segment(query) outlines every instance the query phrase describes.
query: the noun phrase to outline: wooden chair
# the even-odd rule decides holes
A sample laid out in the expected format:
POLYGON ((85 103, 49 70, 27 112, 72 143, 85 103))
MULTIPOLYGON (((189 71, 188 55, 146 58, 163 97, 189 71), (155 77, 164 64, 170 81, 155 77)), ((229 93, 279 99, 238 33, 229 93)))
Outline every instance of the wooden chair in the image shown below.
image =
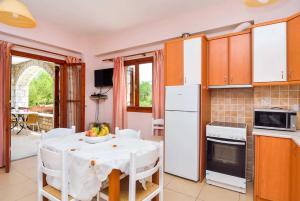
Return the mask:
POLYGON ((15 115, 11 115, 11 129, 14 129, 18 124, 18 120, 16 116, 15 115))
POLYGON ((38 132, 39 131, 40 133, 40 129, 38 119, 38 114, 28 114, 26 120, 24 122, 27 128, 29 128, 31 125, 34 131, 36 127, 38 132))
MULTIPOLYGON (((164 164, 163 157, 163 142, 160 142, 159 148, 147 154, 139 155, 135 153, 131 153, 130 158, 130 162, 129 181, 126 179, 121 180, 120 193, 120 201, 148 201, 152 200, 155 196, 159 195, 159 200, 163 201, 163 162, 164 164), (149 181, 145 181, 145 190, 139 180, 144 180, 149 177, 156 173, 159 170, 159 184, 156 184, 149 181), (155 164, 153 168, 153 164, 155 164)), ((108 188, 104 188, 100 193, 100 197, 105 200, 109 200, 108 193, 108 188)))
POLYGON ((68 193, 68 170, 66 156, 66 152, 60 153, 55 152, 40 146, 38 152, 38 201, 42 201, 44 197, 52 201, 75 201, 68 193), (50 185, 43 186, 43 174, 61 180, 61 184, 60 186, 61 190, 59 190, 54 187, 50 185), (52 162, 55 161, 55 163, 52 162))
POLYGON ((164 119, 156 119, 152 118, 152 134, 154 135, 156 130, 164 130, 164 119))
POLYGON ((115 131, 116 137, 120 138, 119 137, 129 138, 140 139, 141 137, 141 132, 139 129, 138 131, 131 129, 124 129, 120 130, 117 126, 115 129, 115 131))

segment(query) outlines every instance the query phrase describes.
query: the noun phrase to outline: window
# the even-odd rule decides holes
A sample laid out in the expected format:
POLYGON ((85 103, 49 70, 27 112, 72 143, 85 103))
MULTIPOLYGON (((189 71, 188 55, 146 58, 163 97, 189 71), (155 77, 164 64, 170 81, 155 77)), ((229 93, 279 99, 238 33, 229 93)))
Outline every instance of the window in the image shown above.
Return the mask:
POLYGON ((124 64, 127 70, 126 80, 127 84, 127 110, 135 112, 152 112, 152 73, 153 57, 147 57, 147 58, 132 60, 125 61, 124 64))

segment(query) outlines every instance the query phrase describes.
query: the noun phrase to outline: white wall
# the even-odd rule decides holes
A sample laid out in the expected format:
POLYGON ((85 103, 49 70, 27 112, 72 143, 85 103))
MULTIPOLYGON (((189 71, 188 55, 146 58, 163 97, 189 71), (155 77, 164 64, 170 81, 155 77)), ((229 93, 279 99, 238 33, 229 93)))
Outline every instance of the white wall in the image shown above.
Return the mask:
MULTIPOLYGON (((199 8, 198 12, 187 13, 183 15, 165 19, 161 19, 160 21, 135 27, 112 34, 96 37, 93 39, 94 43, 93 48, 94 53, 101 55, 101 59, 106 58, 110 58, 115 56, 128 55, 147 51, 153 49, 159 49, 163 48, 161 41, 178 36, 185 32, 196 33, 231 25, 246 21, 254 21, 257 23, 286 17, 300 11, 300 5, 299 0, 282 0, 281 3, 268 7, 251 9, 246 7, 241 3, 233 3, 233 0, 224 0, 224 4, 213 5, 208 8, 199 8)), ((128 122, 128 127, 136 129, 141 129, 143 133, 148 134, 151 127, 151 120, 148 113, 129 113, 128 122), (140 124, 137 122, 143 122, 140 124)), ((108 101, 100 106, 100 120, 107 121, 111 120, 112 110, 111 106, 112 101, 110 96, 108 101)), ((101 62, 94 68, 96 69, 105 68, 113 65, 111 63, 101 62)), ((94 111, 93 105, 90 105, 88 111, 94 111)), ((87 121, 91 120, 87 117, 87 121)))

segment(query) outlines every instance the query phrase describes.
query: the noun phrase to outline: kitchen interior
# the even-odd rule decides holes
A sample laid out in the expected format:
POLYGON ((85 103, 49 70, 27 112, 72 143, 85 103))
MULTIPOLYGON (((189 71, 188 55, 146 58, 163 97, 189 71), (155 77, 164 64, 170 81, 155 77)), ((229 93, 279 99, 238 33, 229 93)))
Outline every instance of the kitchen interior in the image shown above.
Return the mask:
POLYGON ((219 36, 208 37, 202 34, 192 35, 186 34, 180 39, 175 39, 165 43, 165 84, 166 88, 165 113, 165 172, 194 181, 202 181, 206 178, 206 183, 246 194, 247 185, 254 185, 254 193, 253 197, 255 201, 300 201, 300 115, 299 111, 300 93, 300 13, 285 18, 259 24, 252 25, 236 32, 219 36), (179 153, 177 147, 184 147, 179 153))

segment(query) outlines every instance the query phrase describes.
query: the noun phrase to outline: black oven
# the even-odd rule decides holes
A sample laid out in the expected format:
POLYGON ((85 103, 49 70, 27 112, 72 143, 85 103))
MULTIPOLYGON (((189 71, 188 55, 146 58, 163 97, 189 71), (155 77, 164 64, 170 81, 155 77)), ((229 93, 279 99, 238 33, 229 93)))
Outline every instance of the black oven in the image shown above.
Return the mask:
POLYGON ((255 109, 254 114, 254 128, 272 129, 277 130, 281 130, 296 131, 296 114, 298 114, 294 111, 285 110, 281 109, 255 109))
POLYGON ((246 143, 246 141, 227 139, 212 137, 207 137, 207 170, 237 177, 245 178, 246 143))

